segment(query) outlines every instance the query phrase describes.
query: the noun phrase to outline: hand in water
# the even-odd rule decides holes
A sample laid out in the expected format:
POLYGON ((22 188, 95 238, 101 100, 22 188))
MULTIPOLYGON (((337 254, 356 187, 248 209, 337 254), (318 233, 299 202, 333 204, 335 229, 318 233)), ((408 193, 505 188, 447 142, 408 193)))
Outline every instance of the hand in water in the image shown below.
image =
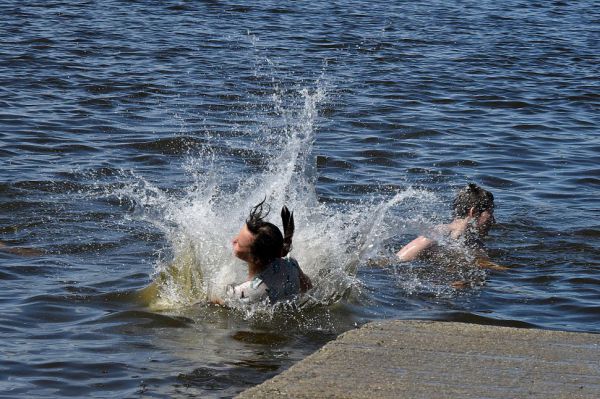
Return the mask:
POLYGON ((476 264, 479 268, 500 271, 509 270, 509 268, 504 266, 499 265, 491 261, 486 257, 477 257, 475 261, 476 264))

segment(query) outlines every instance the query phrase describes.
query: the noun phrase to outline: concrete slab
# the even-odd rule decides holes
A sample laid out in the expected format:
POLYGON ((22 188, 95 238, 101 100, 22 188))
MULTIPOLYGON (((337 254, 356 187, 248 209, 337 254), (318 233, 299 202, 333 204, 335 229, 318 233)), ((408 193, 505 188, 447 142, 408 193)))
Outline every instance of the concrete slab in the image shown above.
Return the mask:
POLYGON ((281 374, 240 394, 238 399, 259 398, 467 398, 600 398, 600 335, 594 334, 500 327, 458 323, 425 321, 386 321, 370 323, 356 330, 349 331, 281 374))

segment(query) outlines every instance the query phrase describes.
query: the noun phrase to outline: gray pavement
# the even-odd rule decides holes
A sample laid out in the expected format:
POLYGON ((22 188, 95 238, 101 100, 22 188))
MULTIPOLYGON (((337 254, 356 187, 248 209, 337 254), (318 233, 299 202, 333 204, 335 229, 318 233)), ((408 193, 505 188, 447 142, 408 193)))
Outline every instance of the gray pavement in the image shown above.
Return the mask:
POLYGON ((240 394, 239 399, 256 398, 448 398, 600 398, 600 335, 531 329, 522 329, 458 323, 425 321, 385 321, 370 323, 356 330, 349 331, 281 374, 240 394))

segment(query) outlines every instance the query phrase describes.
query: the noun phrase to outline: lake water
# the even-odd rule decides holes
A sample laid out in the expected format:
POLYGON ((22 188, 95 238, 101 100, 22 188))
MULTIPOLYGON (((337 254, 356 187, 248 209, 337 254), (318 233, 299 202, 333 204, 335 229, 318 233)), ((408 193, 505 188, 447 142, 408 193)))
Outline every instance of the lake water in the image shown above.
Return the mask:
POLYGON ((0 240, 11 249, 0 249, 0 397, 110 397, 230 397, 283 371, 341 333, 372 320, 414 318, 600 333, 600 8, 596 2, 532 1, 327 2, 141 1, 4 1, 0 5, 0 240), (244 265, 232 257, 230 243, 252 205, 266 197, 273 208, 273 221, 284 202, 295 212, 297 230, 292 253, 315 282, 310 304, 298 311, 231 310, 206 304, 206 295, 244 277, 244 265), (497 225, 487 240, 489 256, 508 271, 473 271, 477 284, 467 289, 453 289, 456 273, 427 263, 393 263, 393 252, 425 228, 450 220, 449 205, 456 191, 471 180, 495 193, 497 225), (150 307, 136 294, 173 262, 181 277, 167 281, 150 307))

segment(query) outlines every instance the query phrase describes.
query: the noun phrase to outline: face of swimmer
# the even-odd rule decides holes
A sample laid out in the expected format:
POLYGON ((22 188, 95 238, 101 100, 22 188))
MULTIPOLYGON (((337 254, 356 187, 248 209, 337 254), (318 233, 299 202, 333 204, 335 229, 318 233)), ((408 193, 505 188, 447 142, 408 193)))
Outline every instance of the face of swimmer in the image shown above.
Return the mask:
POLYGON ((251 261, 253 258, 251 251, 251 247, 255 237, 249 230, 245 223, 237 235, 232 239, 233 252, 236 257, 247 262, 251 261))
POLYGON ((484 211, 479 213, 476 213, 473 207, 470 212, 474 220, 475 227, 478 233, 481 237, 485 237, 489 232, 491 228, 496 222, 494 217, 494 213, 493 208, 484 211))

